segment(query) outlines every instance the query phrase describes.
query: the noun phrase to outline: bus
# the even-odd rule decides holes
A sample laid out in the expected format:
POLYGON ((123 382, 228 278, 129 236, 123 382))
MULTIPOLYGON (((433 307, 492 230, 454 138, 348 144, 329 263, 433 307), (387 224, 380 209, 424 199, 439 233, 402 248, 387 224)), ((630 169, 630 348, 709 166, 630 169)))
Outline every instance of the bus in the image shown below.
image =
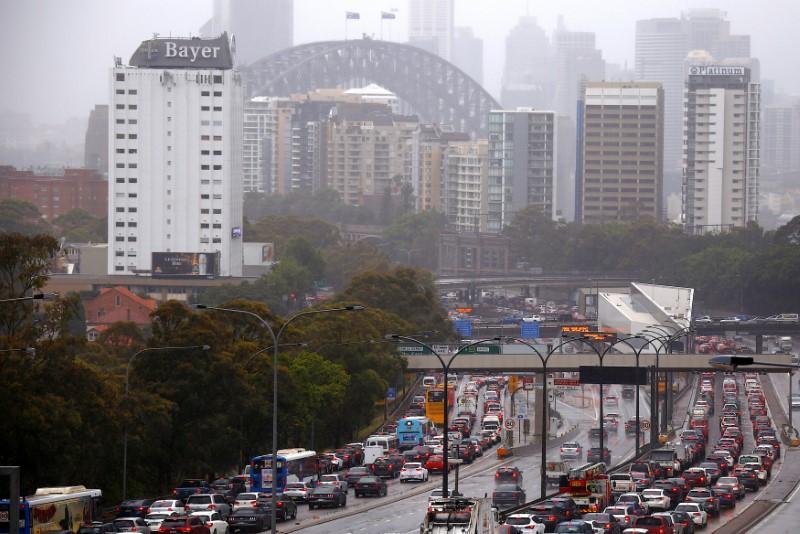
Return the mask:
POLYGON ((368 436, 365 443, 365 447, 372 447, 379 446, 383 448, 384 454, 388 454, 391 449, 398 449, 399 445, 398 437, 396 435, 386 434, 376 434, 368 436))
MULTIPOLYGON (((99 506, 102 498, 102 491, 98 489, 88 489, 81 485, 74 486, 38 488, 34 495, 22 498, 20 502, 19 515, 19 534, 42 534, 54 531, 68 531, 77 532, 81 525, 100 519, 101 513, 99 506)), ((2 499, 0 503, 0 533, 9 533, 9 499, 2 499)))
POLYGON ((427 391, 426 395, 425 414, 428 420, 439 426, 444 426, 444 412, 445 392, 444 388, 435 388, 427 391))
MULTIPOLYGON (((282 494, 288 482, 302 482, 318 475, 318 464, 315 451, 298 448, 278 450, 277 461, 277 492, 282 494)), ((252 492, 272 493, 272 455, 268 454, 255 457, 251 459, 249 472, 252 492)))
POLYGON ((416 416, 402 418, 398 422, 396 432, 397 439, 399 444, 398 447, 401 450, 408 450, 418 445, 422 445, 427 437, 434 434, 434 426, 427 417, 416 416))

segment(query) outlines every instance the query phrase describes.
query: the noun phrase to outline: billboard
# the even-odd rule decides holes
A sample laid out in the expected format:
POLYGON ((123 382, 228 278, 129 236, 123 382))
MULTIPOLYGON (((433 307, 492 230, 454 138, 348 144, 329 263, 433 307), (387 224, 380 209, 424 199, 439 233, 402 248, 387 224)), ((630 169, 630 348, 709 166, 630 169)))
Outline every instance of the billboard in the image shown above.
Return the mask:
POLYGON ((220 252, 152 252, 151 273, 153 277, 167 277, 174 276, 181 277, 204 276, 218 276, 220 271, 220 252))

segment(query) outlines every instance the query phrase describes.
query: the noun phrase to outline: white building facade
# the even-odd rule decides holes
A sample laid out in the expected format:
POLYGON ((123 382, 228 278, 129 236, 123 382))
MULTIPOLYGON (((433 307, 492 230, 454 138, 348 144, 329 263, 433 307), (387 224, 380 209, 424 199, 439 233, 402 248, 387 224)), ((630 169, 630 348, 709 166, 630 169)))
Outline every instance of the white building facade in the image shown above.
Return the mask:
POLYGON ((119 60, 112 70, 109 118, 109 242, 108 273, 113 274, 147 273, 169 275, 240 276, 242 271, 242 85, 239 73, 233 69, 233 60, 227 35, 214 39, 187 39, 157 38, 143 42, 125 66, 119 60))
POLYGON ((689 67, 685 103, 683 219, 687 232, 695 234, 723 231, 745 226, 749 221, 757 221, 759 200, 760 130, 760 84, 751 80, 750 68, 741 66, 719 65, 694 65, 689 67))

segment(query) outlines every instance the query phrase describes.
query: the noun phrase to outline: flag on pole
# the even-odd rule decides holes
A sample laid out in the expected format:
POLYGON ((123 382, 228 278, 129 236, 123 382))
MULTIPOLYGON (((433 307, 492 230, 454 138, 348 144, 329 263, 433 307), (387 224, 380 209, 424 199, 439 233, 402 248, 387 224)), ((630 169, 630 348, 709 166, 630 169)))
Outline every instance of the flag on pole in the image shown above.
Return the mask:
POLYGON ((381 18, 382 20, 387 19, 392 20, 396 19, 396 15, 394 13, 386 12, 381 12, 381 18))
POLYGON ((357 12, 348 12, 350 11, 346 12, 346 19, 349 20, 360 20, 360 14, 357 12))

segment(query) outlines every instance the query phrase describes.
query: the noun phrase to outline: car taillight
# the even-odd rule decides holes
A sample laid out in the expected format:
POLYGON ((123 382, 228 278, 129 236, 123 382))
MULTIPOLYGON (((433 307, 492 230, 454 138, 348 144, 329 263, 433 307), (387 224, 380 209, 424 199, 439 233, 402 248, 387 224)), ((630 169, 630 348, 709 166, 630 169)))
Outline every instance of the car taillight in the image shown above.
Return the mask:
POLYGON ((628 515, 625 516, 625 521, 626 523, 630 523, 631 519, 632 518, 628 515))
POLYGON ((550 515, 547 520, 550 521, 556 521, 556 516, 552 515, 550 515))
POLYGON ((174 495, 178 495, 178 493, 177 489, 173 489, 172 494, 174 495))
POLYGON ((710 498, 706 499, 706 502, 713 502, 714 500, 713 498, 710 498))
POLYGON ((216 508, 214 504, 212 503, 213 504, 209 504, 207 508, 209 510, 215 510, 215 508, 216 508))
POLYGON ((257 503, 257 501, 251 501, 251 506, 255 507, 257 503))
POLYGON ((180 532, 191 532, 191 527, 187 527, 185 526, 183 527, 178 527, 176 530, 180 532))
POLYGON ((279 508, 284 506, 284 503, 280 501, 276 503, 279 508))

